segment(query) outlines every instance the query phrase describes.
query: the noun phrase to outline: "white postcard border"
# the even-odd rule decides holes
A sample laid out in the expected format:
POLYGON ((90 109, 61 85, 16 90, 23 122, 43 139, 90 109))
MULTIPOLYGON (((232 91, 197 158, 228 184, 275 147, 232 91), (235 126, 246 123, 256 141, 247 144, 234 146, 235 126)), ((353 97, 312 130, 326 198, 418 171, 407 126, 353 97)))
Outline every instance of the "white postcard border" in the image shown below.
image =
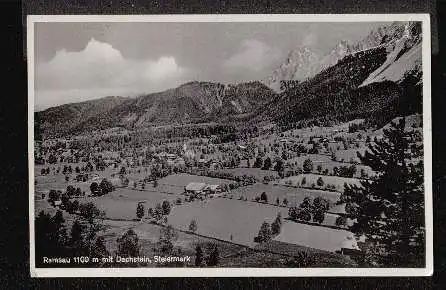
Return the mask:
POLYGON ((301 277, 316 276, 325 277, 348 276, 352 277, 365 276, 429 276, 433 274, 433 230, 432 175, 432 138, 431 115, 431 39, 429 14, 262 14, 232 15, 228 14, 214 15, 183 15, 28 15, 27 20, 28 115, 29 214, 30 238, 30 271, 31 277, 281 277, 292 276, 301 277), (425 268, 39 268, 35 268, 34 203, 34 70, 34 23, 39 22, 375 22, 381 22, 395 21, 422 21, 423 114, 423 121, 425 204, 426 241, 426 263, 425 268))

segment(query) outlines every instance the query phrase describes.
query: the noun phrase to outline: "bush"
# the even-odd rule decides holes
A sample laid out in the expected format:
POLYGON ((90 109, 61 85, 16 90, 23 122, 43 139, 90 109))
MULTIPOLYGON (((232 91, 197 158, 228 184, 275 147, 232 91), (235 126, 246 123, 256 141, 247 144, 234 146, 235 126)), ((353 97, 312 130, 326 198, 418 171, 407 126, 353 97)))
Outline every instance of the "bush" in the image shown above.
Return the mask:
POLYGON ((264 202, 268 202, 268 198, 266 192, 262 192, 261 197, 260 195, 260 200, 264 202))
POLYGON ((163 214, 165 215, 169 215, 171 211, 171 205, 169 201, 165 200, 162 202, 162 206, 163 214))
POLYGON ((280 212, 277 215, 276 219, 274 221, 271 225, 271 232, 272 236, 276 236, 277 235, 281 232, 282 222, 282 218, 280 212))
POLYGON ((313 169, 313 161, 312 163, 311 159, 307 159, 304 161, 303 168, 304 172, 307 173, 311 172, 313 169))
POLYGON ((302 220, 307 222, 311 220, 311 214, 309 210, 305 209, 300 209, 297 214, 297 219, 302 220))
POLYGON ((143 203, 138 203, 136 211, 137 218, 140 219, 144 216, 145 209, 143 203))
POLYGON ((316 260, 316 258, 312 255, 306 252, 302 251, 303 252, 298 252, 298 254, 292 258, 291 259, 287 259, 285 263, 285 266, 290 267, 297 267, 301 268, 310 267, 315 264, 316 260))
POLYGON ((287 198, 284 198, 283 201, 283 205, 287 206, 288 205, 288 201, 287 198))
POLYGON ((173 242, 178 239, 178 234, 175 230, 171 225, 166 226, 168 227, 161 227, 159 241, 161 252, 168 254, 172 252, 174 246, 173 242))
POLYGON ((313 217, 313 221, 318 223, 320 224, 324 221, 325 217, 325 215, 324 211, 320 210, 318 210, 314 212, 313 217))
POLYGON ((344 216, 339 216, 337 217, 335 222, 336 226, 345 226, 347 222, 347 218, 344 216))
POLYGON ((101 192, 99 186, 96 182, 93 182, 90 186, 90 190, 92 195, 95 196, 101 195, 100 194, 101 192))
POLYGON ((265 222, 263 222, 261 226, 257 237, 257 241, 260 243, 262 243, 270 241, 272 237, 271 227, 270 227, 269 223, 265 222))
POLYGON ((321 187, 324 186, 324 182, 322 178, 323 177, 319 177, 317 180, 317 185, 321 187))
POLYGON ((189 227, 189 231, 196 233, 194 232, 196 232, 198 227, 197 224, 196 220, 194 219, 190 222, 189 227))
POLYGON ((54 201, 59 200, 60 200, 60 198, 62 193, 61 191, 51 190, 50 190, 48 198, 48 200, 50 203, 54 203, 54 201))
POLYGON ((138 257, 140 252, 139 239, 136 233, 131 229, 130 229, 125 233, 124 232, 123 236, 117 239, 118 245, 118 250, 117 254, 122 257, 138 257))

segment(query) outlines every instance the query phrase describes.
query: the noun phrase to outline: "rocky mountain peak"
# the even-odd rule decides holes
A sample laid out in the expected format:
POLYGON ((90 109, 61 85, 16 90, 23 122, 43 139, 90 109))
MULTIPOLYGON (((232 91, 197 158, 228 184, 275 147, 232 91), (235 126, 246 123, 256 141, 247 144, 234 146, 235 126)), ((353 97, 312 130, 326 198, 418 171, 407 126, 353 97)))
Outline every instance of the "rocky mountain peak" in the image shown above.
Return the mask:
POLYGON ((326 55, 319 55, 315 53, 308 47, 301 47, 291 51, 285 61, 274 70, 271 76, 267 78, 264 82, 269 87, 278 92, 280 91, 280 81, 285 80, 297 80, 302 81, 314 76, 323 70, 335 64, 346 56, 361 51, 373 48, 382 45, 386 47, 389 54, 395 49, 397 42, 403 40, 411 42, 406 46, 411 46, 420 39, 421 28, 421 24, 416 22, 394 22, 390 24, 381 26, 373 30, 365 37, 356 43, 352 43, 347 40, 340 40, 326 55))

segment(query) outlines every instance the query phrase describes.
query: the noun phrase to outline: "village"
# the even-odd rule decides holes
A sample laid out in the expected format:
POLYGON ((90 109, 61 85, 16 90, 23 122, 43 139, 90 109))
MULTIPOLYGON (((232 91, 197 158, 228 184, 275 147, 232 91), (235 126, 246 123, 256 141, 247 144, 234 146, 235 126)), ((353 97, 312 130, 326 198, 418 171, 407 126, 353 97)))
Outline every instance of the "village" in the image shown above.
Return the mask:
MULTIPOLYGON (((85 136, 44 140, 35 144, 35 212, 63 210, 65 219, 73 222, 79 214, 83 203, 91 202, 104 213, 103 219, 108 226, 104 231, 107 248, 116 249, 116 239, 127 229, 133 229, 144 242, 153 245, 157 243, 159 227, 169 226, 182 233, 175 245, 193 253, 197 243, 204 241, 222 243, 236 251, 241 247, 288 259, 303 251, 315 251, 330 261, 337 259, 341 267, 357 265, 366 244, 363 239, 354 236, 347 228, 354 222, 346 217, 346 204, 340 199, 346 185, 361 186, 361 182, 374 177, 374 171, 360 163, 357 154, 363 154, 369 144, 381 136, 381 131, 364 127, 362 119, 336 126, 295 129, 279 133, 266 126, 247 138, 221 142, 223 136, 205 136, 190 138, 178 136, 143 138, 134 132, 118 128, 111 132, 94 133, 95 139, 85 136)), ((416 115, 409 117, 406 126, 420 130, 420 116, 416 115)), ((141 251, 151 251, 143 247, 141 251)))

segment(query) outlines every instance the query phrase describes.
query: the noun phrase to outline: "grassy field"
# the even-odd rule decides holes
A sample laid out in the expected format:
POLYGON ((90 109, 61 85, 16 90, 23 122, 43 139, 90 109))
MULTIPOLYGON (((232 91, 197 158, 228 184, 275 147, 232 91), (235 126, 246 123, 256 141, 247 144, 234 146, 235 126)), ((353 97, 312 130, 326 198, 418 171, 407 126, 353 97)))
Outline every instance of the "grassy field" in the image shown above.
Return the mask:
MULTIPOLYGON (((190 203, 179 207, 175 207, 169 217, 169 223, 178 229, 187 230, 191 220, 196 219, 198 227, 197 233, 207 236, 211 236, 224 240, 230 240, 232 234, 232 241, 238 243, 250 246, 254 245, 253 239, 258 233, 262 221, 273 222, 278 212, 282 213, 282 217, 286 217, 289 209, 260 203, 244 202, 235 200, 218 198, 216 199, 190 203)), ((330 251, 339 250, 341 244, 349 232, 336 230, 324 227, 301 224, 290 221, 284 220, 284 227, 281 236, 277 238, 280 241, 330 251), (313 240, 318 240, 317 244, 313 240)), ((325 223, 334 223, 334 218, 327 215, 325 223)))
MULTIPOLYGON (((219 266, 224 267, 284 267, 283 263, 285 256, 279 254, 269 253, 264 253, 249 249, 243 246, 238 245, 179 231, 177 231, 178 239, 174 241, 174 253, 181 249, 181 256, 186 255, 191 256, 191 262, 183 265, 187 267, 194 267, 195 253, 196 246, 200 245, 206 255, 212 245, 217 245, 220 255, 220 262, 219 266)), ((161 227, 157 225, 146 223, 125 222, 117 221, 106 221, 107 227, 105 235, 107 248, 111 253, 117 252, 117 244, 116 240, 125 232, 131 228, 137 233, 141 249, 141 255, 150 257, 159 253, 159 247, 158 243, 160 234, 161 227)), ((146 265, 152 267, 163 266, 158 264, 146 265)))
POLYGON ((322 197, 328 199, 331 203, 335 203, 340 197, 340 193, 317 190, 302 188, 296 188, 280 185, 266 184, 260 183, 256 183, 256 184, 249 186, 239 188, 232 191, 233 198, 237 200, 241 195, 249 200, 253 200, 256 196, 260 196, 264 191, 267 194, 269 203, 275 204, 278 197, 281 205, 285 197, 288 201, 289 206, 301 203, 305 197, 312 197, 310 198, 322 197))
POLYGON ((263 221, 272 222, 275 218, 278 212, 281 212, 282 216, 287 216, 288 209, 269 205, 219 198, 189 203, 174 208, 168 218, 169 222, 176 228, 180 229, 187 230, 191 220, 196 219, 198 227, 197 233, 208 236, 210 236, 229 241, 232 234, 233 241, 239 243, 252 246, 254 237, 258 234, 258 231, 263 221))
POLYGON ((329 228, 296 223, 287 221, 283 223, 282 232, 274 239, 277 241, 301 245, 309 247, 333 252, 341 249, 342 244, 351 233, 345 230, 338 230, 329 228))
POLYGON ((52 189, 65 191, 68 185, 74 186, 75 188, 79 187, 83 191, 89 194, 90 190, 90 186, 93 181, 100 183, 103 178, 111 178, 112 174, 117 173, 119 169, 115 169, 111 167, 107 167, 104 171, 94 171, 89 173, 88 172, 89 176, 95 175, 99 176, 94 180, 90 179, 86 182, 78 182, 73 179, 78 175, 74 172, 74 168, 77 166, 81 167, 82 163, 77 163, 67 164, 72 166, 73 170, 73 174, 69 174, 69 182, 65 181, 65 176, 62 172, 53 174, 52 167, 61 167, 63 170, 64 163, 59 163, 55 165, 35 165, 35 182, 36 180, 35 189, 36 193, 43 193, 47 192, 52 189), (40 172, 42 168, 46 168, 51 167, 51 172, 47 175, 41 175, 40 172))
POLYGON ((91 197, 85 198, 85 202, 91 201, 97 205, 97 207, 105 211, 107 217, 113 219, 132 219, 136 218, 136 209, 138 202, 145 201, 145 207, 146 211, 150 207, 154 208, 157 203, 162 203, 163 200, 173 201, 179 196, 172 194, 166 194, 154 191, 141 191, 124 188, 119 188, 114 191, 106 195, 99 197, 91 197))
MULTIPOLYGON (((342 149, 335 152, 337 153, 335 153, 337 160, 338 160, 346 162, 354 161, 355 162, 360 162, 359 158, 357 156, 357 152, 359 152, 363 156, 366 150, 366 148, 365 147, 361 147, 359 148, 354 148, 343 150, 342 149)), ((359 167, 358 172, 358 174, 361 167, 359 165, 356 167, 359 167)))
POLYGON ((159 180, 158 183, 161 185, 167 185, 175 187, 178 187, 184 190, 184 187, 191 182, 200 182, 208 184, 229 184, 233 182, 231 180, 215 178, 210 177, 193 175, 184 173, 180 173, 182 174, 176 174, 170 175, 159 180))
MULTIPOLYGON (((269 170, 263 170, 259 168, 235 168, 231 169, 221 169, 217 171, 222 172, 230 173, 236 175, 244 175, 244 174, 248 175, 252 175, 256 177, 257 179, 261 180, 266 176, 278 176, 278 175, 277 171, 269 170)), ((251 165, 255 162, 253 158, 251 165)))
POLYGON ((305 178, 306 182, 304 186, 310 186, 314 183, 317 189, 318 188, 317 184, 317 180, 320 176, 324 183, 323 187, 328 184, 334 185, 338 191, 343 192, 344 188, 344 183, 360 186, 360 180, 355 178, 350 178, 335 176, 326 176, 314 174, 303 174, 301 175, 288 177, 283 179, 278 182, 284 186, 290 180, 292 186, 296 186, 301 185, 303 178, 305 178))
MULTIPOLYGON (((319 164, 322 168, 322 170, 328 169, 330 174, 333 173, 333 168, 336 167, 346 166, 350 166, 352 164, 336 161, 332 161, 330 156, 326 155, 318 154, 306 154, 299 157, 292 158, 285 161, 285 163, 289 163, 292 164, 297 162, 297 164, 301 169, 305 160, 308 159, 312 160, 313 164, 313 170, 315 173, 319 164)), ((350 159, 350 157, 356 158, 356 151, 364 152, 364 148, 360 149, 339 150, 335 153, 339 161, 342 157, 347 163, 350 159)), ((363 168, 365 172, 370 175, 374 173, 373 172, 370 167, 359 164, 354 166, 356 166, 357 171, 355 175, 356 177, 360 177, 360 172, 363 168)))

